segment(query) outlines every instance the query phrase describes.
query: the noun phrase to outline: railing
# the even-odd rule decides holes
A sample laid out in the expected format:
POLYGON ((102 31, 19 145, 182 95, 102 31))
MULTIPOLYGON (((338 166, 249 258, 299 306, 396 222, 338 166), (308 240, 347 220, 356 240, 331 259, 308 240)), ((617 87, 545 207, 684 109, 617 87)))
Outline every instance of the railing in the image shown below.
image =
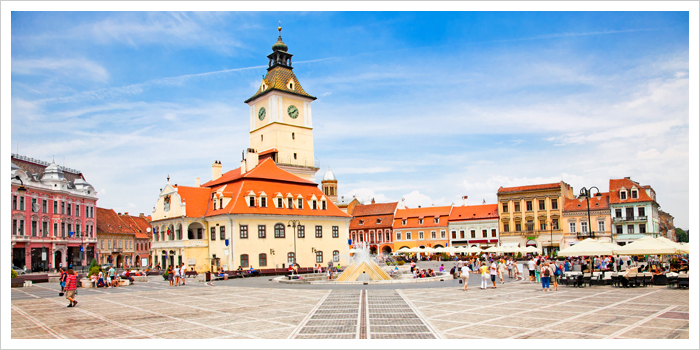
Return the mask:
POLYGON ((123 252, 123 248, 111 248, 111 252, 114 253, 119 253, 123 252))

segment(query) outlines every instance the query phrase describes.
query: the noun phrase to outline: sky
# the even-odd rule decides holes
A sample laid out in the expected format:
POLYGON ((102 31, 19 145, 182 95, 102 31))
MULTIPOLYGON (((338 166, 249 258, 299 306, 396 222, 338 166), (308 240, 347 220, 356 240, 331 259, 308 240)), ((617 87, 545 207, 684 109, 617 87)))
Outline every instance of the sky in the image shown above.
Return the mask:
POLYGON ((497 188, 566 181, 577 195, 582 187, 595 186, 606 193, 609 179, 626 177, 655 189, 660 207, 675 217, 676 227, 689 227, 689 12, 310 12, 12 12, 11 17, 11 152, 79 169, 98 192, 98 206, 121 212, 150 214, 168 175, 174 184, 194 186, 196 177, 210 180, 213 160, 221 160, 224 172, 239 167, 241 151, 249 146, 249 108, 243 101, 254 94, 267 68, 267 57, 282 25, 282 38, 294 56, 293 69, 305 91, 318 98, 313 104, 315 155, 322 165, 316 177, 319 183, 328 167, 337 175, 340 196, 381 202, 405 200, 408 207, 460 204, 462 196, 469 195, 469 204, 497 203, 497 188))

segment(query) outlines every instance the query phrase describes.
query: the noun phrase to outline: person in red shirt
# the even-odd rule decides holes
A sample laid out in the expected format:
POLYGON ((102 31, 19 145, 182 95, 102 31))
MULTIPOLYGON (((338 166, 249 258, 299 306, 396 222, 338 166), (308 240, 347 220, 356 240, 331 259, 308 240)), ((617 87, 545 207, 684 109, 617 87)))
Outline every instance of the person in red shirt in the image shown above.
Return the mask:
POLYGON ((69 269, 67 273, 66 282, 66 297, 70 302, 67 307, 73 307, 79 303, 75 300, 75 296, 77 287, 77 274, 73 269, 69 269))

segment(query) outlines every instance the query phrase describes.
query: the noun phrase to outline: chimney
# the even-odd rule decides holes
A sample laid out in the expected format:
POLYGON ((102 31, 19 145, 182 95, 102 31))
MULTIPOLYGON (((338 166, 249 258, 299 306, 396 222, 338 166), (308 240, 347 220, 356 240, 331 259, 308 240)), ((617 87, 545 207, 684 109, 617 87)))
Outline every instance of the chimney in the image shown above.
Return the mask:
POLYGON ((405 198, 402 198, 398 206, 398 209, 404 209, 406 208, 405 203, 405 198))
POLYGON ((421 205, 418 205, 418 208, 421 208, 421 205))
POLYGON ((124 215, 128 216, 129 213, 128 212, 124 212, 124 215))
POLYGON ((630 177, 624 177, 624 179, 628 180, 632 180, 631 179, 630 177))
POLYGON ((462 197, 462 206, 467 206, 468 204, 468 195, 467 197, 466 195, 462 197))
POLYGON ((222 175, 222 166, 220 161, 217 160, 216 159, 212 165, 212 181, 217 179, 221 177, 222 175))
POLYGON ((371 200, 371 204, 375 204, 375 200, 373 197, 371 200))
POLYGON ((196 180, 195 187, 200 187, 200 177, 196 177, 196 180))
POLYGON ((256 150, 251 148, 247 148, 246 163, 246 168, 248 172, 258 165, 259 161, 259 159, 258 154, 256 150))

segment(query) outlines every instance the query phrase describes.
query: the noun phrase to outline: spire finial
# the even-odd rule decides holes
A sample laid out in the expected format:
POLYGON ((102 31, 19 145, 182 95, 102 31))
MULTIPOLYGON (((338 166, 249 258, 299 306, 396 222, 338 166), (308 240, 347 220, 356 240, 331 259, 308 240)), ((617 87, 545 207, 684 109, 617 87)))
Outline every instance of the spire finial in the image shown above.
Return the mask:
POLYGON ((168 173, 167 180, 168 184, 169 183, 170 177, 168 173))
POLYGON ((278 30, 280 33, 281 36, 281 32, 282 28, 281 25, 281 21, 278 21, 278 30))

